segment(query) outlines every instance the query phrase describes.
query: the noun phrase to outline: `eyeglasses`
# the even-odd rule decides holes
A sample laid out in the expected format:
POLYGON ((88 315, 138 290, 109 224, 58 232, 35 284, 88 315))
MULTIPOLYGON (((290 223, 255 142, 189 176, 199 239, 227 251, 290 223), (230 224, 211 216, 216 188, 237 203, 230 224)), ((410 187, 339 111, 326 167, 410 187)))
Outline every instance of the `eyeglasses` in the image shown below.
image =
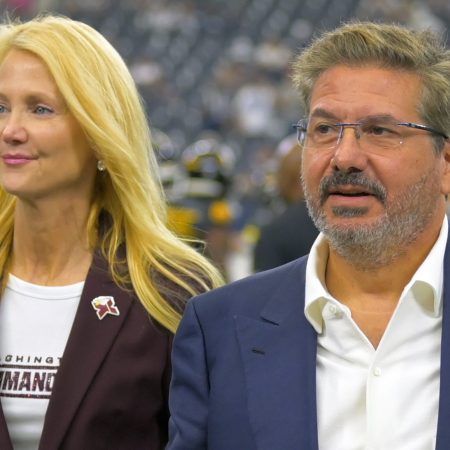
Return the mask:
POLYGON ((408 136, 406 132, 405 127, 419 130, 423 130, 448 140, 448 135, 425 125, 408 122, 398 122, 389 118, 370 118, 354 123, 334 123, 329 120, 321 118, 314 118, 310 120, 303 119, 293 126, 297 131, 298 141, 302 147, 311 148, 318 150, 322 150, 334 148, 338 146, 342 139, 345 128, 353 128, 356 136, 362 149, 369 150, 387 150, 394 149, 400 146, 408 136))

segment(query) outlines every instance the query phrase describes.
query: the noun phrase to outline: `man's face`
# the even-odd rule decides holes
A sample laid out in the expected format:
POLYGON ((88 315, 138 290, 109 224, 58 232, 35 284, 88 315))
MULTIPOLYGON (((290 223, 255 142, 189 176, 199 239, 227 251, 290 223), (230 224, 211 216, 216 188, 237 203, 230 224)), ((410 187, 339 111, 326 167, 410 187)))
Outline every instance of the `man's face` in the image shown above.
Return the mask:
MULTIPOLYGON (((321 150, 306 146, 303 152, 303 164, 302 177, 307 203, 316 225, 327 236, 332 248, 348 260, 368 269, 385 264, 403 252, 408 246, 429 229, 436 230, 430 224, 441 224, 445 210, 443 194, 448 192, 448 173, 445 157, 435 155, 431 133, 405 127, 403 143, 397 148, 379 151, 361 146, 353 128, 345 128, 339 145, 321 150)), ((417 75, 403 71, 384 69, 375 66, 353 67, 339 65, 328 70, 319 77, 312 92, 310 117, 332 123, 354 123, 376 116, 388 116, 399 122, 424 123, 417 112, 421 91, 421 80, 417 75)))

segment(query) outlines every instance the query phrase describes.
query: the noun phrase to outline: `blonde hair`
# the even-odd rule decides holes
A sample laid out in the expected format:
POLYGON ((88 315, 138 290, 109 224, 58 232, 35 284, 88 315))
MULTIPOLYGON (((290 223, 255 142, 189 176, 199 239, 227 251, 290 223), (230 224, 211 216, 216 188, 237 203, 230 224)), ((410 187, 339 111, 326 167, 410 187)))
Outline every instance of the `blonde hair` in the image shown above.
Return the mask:
POLYGON ((352 66, 374 65, 385 68, 409 71, 418 75, 422 80, 422 98, 417 110, 427 124, 449 135, 450 131, 450 52, 441 38, 436 34, 428 30, 416 31, 398 25, 353 21, 318 37, 298 56, 293 65, 293 80, 300 92, 305 110, 309 114, 309 105, 314 84, 323 72, 334 66, 342 64, 352 66))
MULTIPOLYGON (((166 225, 166 204, 159 180, 156 161, 151 142, 151 136, 142 102, 130 73, 121 57, 102 35, 86 24, 62 16, 42 15, 24 23, 6 23, 0 26, 0 63, 12 48, 32 52, 44 62, 50 71, 71 113, 82 127, 98 158, 104 161, 107 170, 97 175, 95 194, 88 222, 88 235, 92 249, 99 248, 108 261, 114 281, 124 288, 132 287, 150 315, 171 331, 176 331, 187 298, 222 284, 219 272, 200 254, 169 231, 166 225)), ((0 187, 0 273, 4 279, 12 244, 15 199, 0 187)))

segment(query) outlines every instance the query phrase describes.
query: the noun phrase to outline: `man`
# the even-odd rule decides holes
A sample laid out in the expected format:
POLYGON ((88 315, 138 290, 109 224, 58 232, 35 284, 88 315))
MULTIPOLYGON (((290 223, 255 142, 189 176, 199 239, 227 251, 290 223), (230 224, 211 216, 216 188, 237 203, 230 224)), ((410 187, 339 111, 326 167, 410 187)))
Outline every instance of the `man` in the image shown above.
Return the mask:
POLYGON ((281 267, 258 274, 192 300, 177 335, 174 347, 169 450, 257 450, 425 450, 450 448, 450 290, 450 248, 447 243, 448 225, 445 216, 445 197, 450 190, 450 53, 430 32, 413 32, 401 27, 369 23, 352 23, 326 34, 312 43, 296 60, 294 78, 303 99, 308 120, 298 122, 300 142, 304 147, 302 176, 307 204, 320 233, 309 255, 281 267))

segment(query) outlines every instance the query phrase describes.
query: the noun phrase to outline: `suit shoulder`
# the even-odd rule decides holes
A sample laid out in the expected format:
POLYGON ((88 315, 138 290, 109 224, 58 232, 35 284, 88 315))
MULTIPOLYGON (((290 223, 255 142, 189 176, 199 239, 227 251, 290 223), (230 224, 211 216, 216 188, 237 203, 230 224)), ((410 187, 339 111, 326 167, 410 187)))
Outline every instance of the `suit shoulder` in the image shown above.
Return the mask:
POLYGON ((281 266, 268 270, 254 274, 203 294, 196 297, 191 300, 195 309, 199 312, 204 313, 232 311, 236 313, 240 313, 254 309, 258 310, 279 288, 281 284, 289 283, 292 277, 297 277, 306 267, 307 255, 281 266))

